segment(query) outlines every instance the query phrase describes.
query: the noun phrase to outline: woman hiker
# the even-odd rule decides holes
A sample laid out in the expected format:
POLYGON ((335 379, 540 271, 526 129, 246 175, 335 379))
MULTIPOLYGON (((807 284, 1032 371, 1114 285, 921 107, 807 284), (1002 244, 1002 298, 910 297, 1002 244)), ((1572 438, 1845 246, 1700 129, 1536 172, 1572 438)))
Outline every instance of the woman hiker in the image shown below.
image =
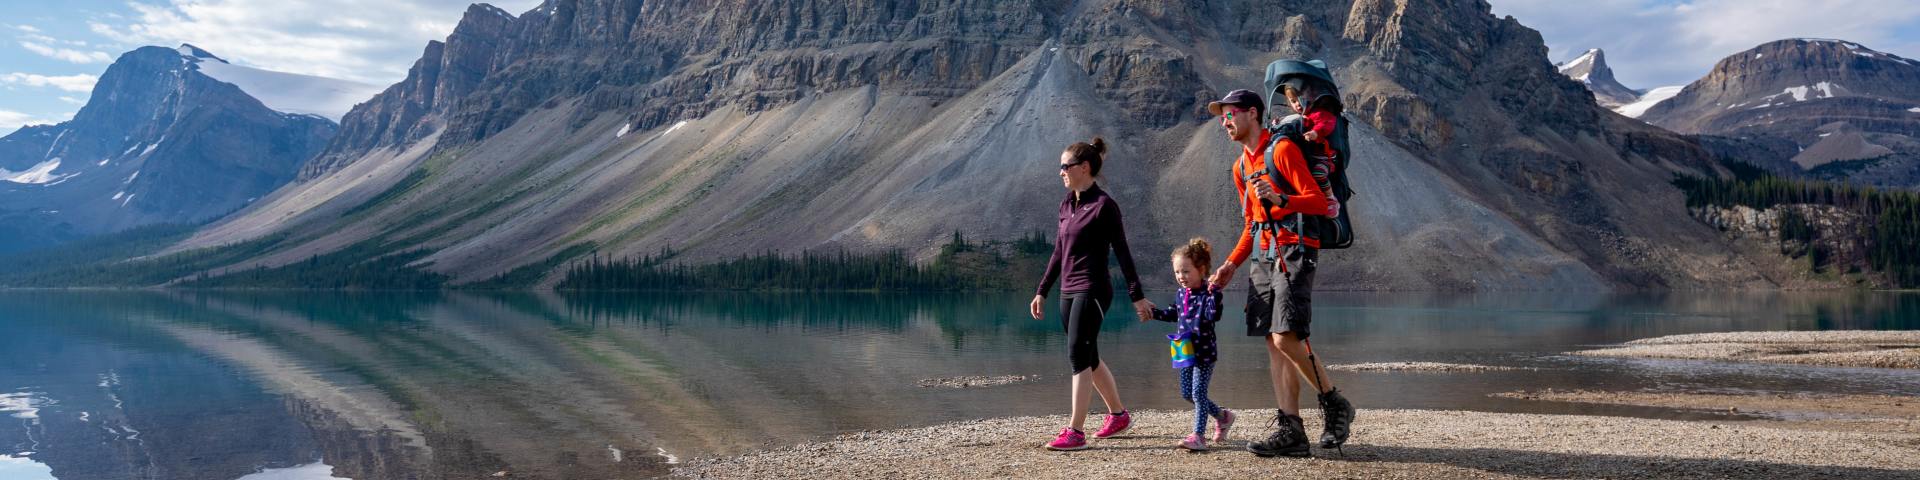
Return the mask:
POLYGON ((1073 369, 1071 393, 1072 421, 1045 448, 1064 451, 1087 448, 1083 426, 1093 391, 1098 391, 1109 412, 1095 438, 1107 438, 1128 430, 1132 421, 1118 394, 1113 375, 1098 354, 1096 338, 1113 295, 1108 265, 1111 248, 1124 277, 1136 317, 1149 318, 1154 304, 1146 300, 1129 251, 1119 206, 1097 183, 1107 149, 1104 139, 1096 137, 1091 143, 1081 142, 1069 146, 1060 156, 1059 176, 1069 193, 1060 206, 1054 248, 1043 278, 1029 306, 1029 314, 1036 320, 1042 317, 1044 299, 1058 279, 1061 285, 1060 313, 1062 325, 1068 336, 1070 361, 1073 369))

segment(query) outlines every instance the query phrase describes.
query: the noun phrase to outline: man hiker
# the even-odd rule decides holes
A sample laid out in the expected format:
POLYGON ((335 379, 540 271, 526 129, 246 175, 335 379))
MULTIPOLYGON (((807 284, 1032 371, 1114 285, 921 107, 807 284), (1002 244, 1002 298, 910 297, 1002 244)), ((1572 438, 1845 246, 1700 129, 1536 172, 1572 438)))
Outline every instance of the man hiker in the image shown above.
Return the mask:
POLYGON ((1225 288, 1242 262, 1253 256, 1256 260, 1248 276, 1252 283, 1246 311, 1249 336, 1263 337, 1269 354, 1269 368, 1279 409, 1276 430, 1266 438, 1248 443, 1247 449, 1258 456, 1312 456, 1299 411, 1300 377, 1305 377, 1315 386, 1325 419, 1325 430, 1320 439, 1321 448, 1337 448, 1346 441, 1355 410, 1334 386, 1323 365, 1314 356, 1307 342, 1311 318, 1310 297, 1320 244, 1316 239, 1301 233, 1304 215, 1329 215, 1330 200, 1313 177, 1300 147, 1284 137, 1277 139, 1262 126, 1266 106, 1258 93, 1237 89, 1207 107, 1218 117, 1229 138, 1244 147, 1231 172, 1243 213, 1244 225, 1238 243, 1209 281, 1216 288, 1225 288))

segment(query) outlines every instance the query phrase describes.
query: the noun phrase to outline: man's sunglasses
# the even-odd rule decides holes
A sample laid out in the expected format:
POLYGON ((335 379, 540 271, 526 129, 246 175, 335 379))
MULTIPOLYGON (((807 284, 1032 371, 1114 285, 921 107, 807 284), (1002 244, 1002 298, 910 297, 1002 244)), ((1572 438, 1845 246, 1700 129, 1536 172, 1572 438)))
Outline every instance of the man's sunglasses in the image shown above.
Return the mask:
POLYGON ((1236 113, 1248 113, 1254 111, 1250 108, 1244 109, 1236 107, 1228 107, 1223 109, 1223 115, 1226 120, 1233 121, 1234 115, 1236 113))

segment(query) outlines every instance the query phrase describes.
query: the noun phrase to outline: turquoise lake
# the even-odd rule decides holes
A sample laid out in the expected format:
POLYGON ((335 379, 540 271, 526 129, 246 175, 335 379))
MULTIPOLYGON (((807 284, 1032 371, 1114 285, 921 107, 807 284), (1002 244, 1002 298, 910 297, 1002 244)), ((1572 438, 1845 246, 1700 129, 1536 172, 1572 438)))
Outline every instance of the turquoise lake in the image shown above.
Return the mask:
MULTIPOLYGON (((987 417, 1066 413, 1069 367, 1057 318, 1029 319, 1024 294, 555 294, 125 291, 97 292, 0 291, 0 479, 245 478, 470 478, 507 472, 517 478, 624 478, 663 474, 676 461, 733 454, 858 432, 987 417), (1029 382, 974 388, 922 387, 922 380, 975 375, 1026 375, 1029 382)), ((1920 395, 1920 371, 1576 357, 1565 352, 1655 336, 1714 331, 1920 329, 1920 292, 1675 293, 1619 295, 1532 293, 1407 294, 1317 293, 1313 346, 1329 364, 1419 361, 1526 367, 1522 370, 1476 373, 1334 372, 1335 380, 1362 410, 1355 430, 1365 429, 1365 408, 1408 408, 1692 418, 1704 413, 1654 408, 1596 406, 1493 398, 1489 394, 1536 389, 1646 390, 1920 395)), ((1163 340, 1170 324, 1140 323, 1116 311, 1101 334, 1101 355, 1115 371, 1124 400, 1134 409, 1185 409, 1163 340)), ((1237 307, 1220 324, 1222 354, 1211 397, 1229 408, 1273 408, 1260 340, 1245 335, 1237 307)), ((1033 432, 1037 444, 1054 432, 1033 432)))

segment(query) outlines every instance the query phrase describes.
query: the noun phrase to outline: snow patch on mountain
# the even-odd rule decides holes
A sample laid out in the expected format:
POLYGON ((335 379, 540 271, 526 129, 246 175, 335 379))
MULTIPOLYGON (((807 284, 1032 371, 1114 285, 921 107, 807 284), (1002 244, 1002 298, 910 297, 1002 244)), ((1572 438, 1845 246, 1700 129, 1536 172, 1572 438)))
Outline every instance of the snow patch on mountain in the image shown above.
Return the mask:
POLYGON ((1667 86, 1652 89, 1643 94, 1638 101, 1618 107, 1615 111, 1629 117, 1637 118, 1643 115, 1647 110, 1660 103, 1670 99, 1682 91, 1686 86, 1667 86))
POLYGON ((0 181, 4 181, 25 184, 47 184, 55 182, 71 175, 57 175, 52 172, 61 165, 61 158, 51 158, 22 171, 16 172, 0 168, 0 181))
POLYGON ((383 90, 382 86, 337 79, 272 71, 235 65, 189 45, 183 45, 178 49, 197 71, 219 81, 234 85, 273 110, 287 113, 316 115, 338 122, 354 105, 372 98, 383 90))

